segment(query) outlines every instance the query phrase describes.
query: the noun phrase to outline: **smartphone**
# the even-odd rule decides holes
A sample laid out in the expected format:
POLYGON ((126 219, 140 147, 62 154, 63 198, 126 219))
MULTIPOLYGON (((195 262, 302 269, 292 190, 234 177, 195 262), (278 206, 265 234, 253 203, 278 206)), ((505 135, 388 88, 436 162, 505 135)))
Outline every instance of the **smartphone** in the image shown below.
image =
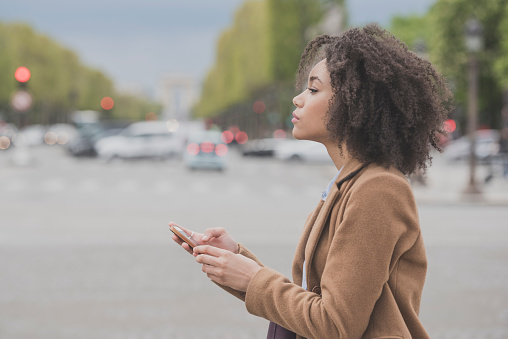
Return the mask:
POLYGON ((195 247, 200 245, 194 238, 190 236, 179 227, 176 225, 170 225, 169 227, 172 232, 189 245, 192 250, 195 247))

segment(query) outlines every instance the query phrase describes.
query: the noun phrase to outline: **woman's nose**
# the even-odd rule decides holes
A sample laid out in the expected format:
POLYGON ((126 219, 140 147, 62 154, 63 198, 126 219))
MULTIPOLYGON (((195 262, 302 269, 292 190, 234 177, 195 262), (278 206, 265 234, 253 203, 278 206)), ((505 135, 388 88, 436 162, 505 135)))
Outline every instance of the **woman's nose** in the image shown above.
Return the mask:
POLYGON ((301 97, 302 93, 294 97, 292 103, 293 101, 294 106, 298 107, 296 108, 301 108, 303 103, 301 97))

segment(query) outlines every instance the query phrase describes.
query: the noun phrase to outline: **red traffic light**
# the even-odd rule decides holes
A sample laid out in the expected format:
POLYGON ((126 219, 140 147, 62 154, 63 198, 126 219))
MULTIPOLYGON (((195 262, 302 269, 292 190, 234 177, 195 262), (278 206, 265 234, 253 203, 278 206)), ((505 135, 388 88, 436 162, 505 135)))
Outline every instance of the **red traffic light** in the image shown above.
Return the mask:
POLYGON ((28 81, 30 79, 31 75, 31 74, 28 68, 22 66, 17 68, 14 75, 16 80, 19 82, 24 83, 28 81))
POLYGON ((110 97, 103 97, 101 101, 101 107, 105 110, 111 110, 114 106, 114 100, 110 97))

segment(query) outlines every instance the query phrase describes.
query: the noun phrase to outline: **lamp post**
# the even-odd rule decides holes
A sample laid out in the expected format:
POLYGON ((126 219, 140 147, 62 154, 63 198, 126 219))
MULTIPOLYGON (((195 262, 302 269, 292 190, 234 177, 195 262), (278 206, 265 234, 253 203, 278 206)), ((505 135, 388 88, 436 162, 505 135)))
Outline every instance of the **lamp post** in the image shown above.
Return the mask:
POLYGON ((476 162, 475 147, 476 149, 476 133, 478 122, 478 65, 477 54, 482 50, 483 44, 482 38, 483 28, 480 22, 475 18, 470 18, 465 25, 465 39, 468 56, 468 80, 469 84, 468 95, 468 131, 470 143, 469 168, 470 169, 469 182, 464 192, 468 197, 479 198, 481 197, 481 191, 477 185, 475 178, 476 162))

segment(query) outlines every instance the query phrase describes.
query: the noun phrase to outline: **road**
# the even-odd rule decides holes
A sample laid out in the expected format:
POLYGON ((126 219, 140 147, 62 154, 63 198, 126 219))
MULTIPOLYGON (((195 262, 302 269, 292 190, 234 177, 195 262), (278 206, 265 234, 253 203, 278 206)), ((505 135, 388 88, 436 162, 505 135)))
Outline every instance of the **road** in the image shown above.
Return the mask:
MULTIPOLYGON (((248 314, 243 304, 209 282, 193 259, 170 241, 167 223, 172 220, 192 229, 202 230, 208 227, 224 226, 240 241, 256 253, 263 262, 289 276, 293 253, 306 216, 319 200, 321 191, 336 172, 330 165, 289 164, 270 159, 243 158, 233 152, 229 168, 223 173, 211 171, 188 172, 180 162, 137 161, 105 164, 93 159, 76 159, 69 157, 59 147, 41 146, 30 151, 34 159, 34 166, 18 167, 11 165, 12 151, 0 152, 0 338, 265 338, 267 322, 248 314)), ((432 338, 508 338, 508 209, 505 205, 442 204, 426 199, 419 206, 420 218, 429 260, 429 270, 421 307, 421 318, 432 338)))

